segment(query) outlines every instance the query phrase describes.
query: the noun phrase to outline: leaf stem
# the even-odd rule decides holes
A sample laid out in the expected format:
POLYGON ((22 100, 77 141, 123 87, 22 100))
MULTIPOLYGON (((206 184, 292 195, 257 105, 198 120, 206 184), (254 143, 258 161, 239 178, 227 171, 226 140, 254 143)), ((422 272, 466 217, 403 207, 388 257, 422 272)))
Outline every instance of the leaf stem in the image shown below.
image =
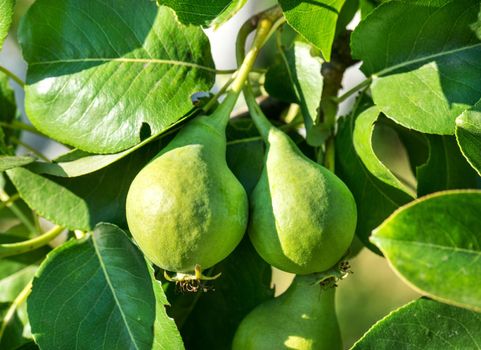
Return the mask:
POLYGON ((7 194, 3 188, 0 188, 0 201, 4 203, 4 205, 10 209, 15 216, 25 225, 27 229, 33 232, 38 232, 33 224, 16 205, 11 199, 11 197, 7 194))
POLYGON ((12 303, 8 309, 4 317, 0 326, 0 343, 7 327, 13 318, 18 307, 25 302, 31 292, 32 282, 31 280, 22 290, 17 296, 12 303))
POLYGON ((64 227, 57 225, 50 230, 32 239, 14 243, 0 244, 0 258, 21 254, 35 250, 46 245, 64 231, 64 227))
POLYGON ((4 73, 10 78, 23 88, 25 86, 25 82, 10 70, 0 65, 0 71, 4 73))
POLYGON ((51 162, 47 157, 33 147, 26 143, 12 136, 11 141, 14 143, 23 147, 33 154, 37 156, 39 158, 47 162, 51 162))
POLYGON ((370 85, 372 81, 372 78, 368 78, 352 88, 339 97, 332 97, 333 101, 339 104, 344 101, 352 95, 358 91, 370 85))
POLYGON ((11 129, 22 130, 30 132, 38 135, 44 137, 48 137, 42 133, 32 126, 29 125, 19 121, 14 121, 10 123, 2 122, 0 122, 0 126, 3 127, 11 129))

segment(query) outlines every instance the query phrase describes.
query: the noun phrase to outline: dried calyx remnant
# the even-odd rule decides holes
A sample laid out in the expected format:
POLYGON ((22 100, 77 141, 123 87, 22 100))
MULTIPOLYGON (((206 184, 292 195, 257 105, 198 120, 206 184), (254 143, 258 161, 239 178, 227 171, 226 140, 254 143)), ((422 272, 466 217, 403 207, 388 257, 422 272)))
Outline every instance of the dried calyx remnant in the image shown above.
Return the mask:
POLYGON ((188 274, 178 273, 173 277, 168 274, 167 271, 164 271, 164 277, 167 281, 175 283, 177 291, 182 293, 187 292, 204 292, 213 291, 214 287, 211 285, 209 285, 209 282, 214 280, 221 276, 221 272, 213 276, 207 276, 202 274, 201 266, 196 264, 194 274, 188 274))

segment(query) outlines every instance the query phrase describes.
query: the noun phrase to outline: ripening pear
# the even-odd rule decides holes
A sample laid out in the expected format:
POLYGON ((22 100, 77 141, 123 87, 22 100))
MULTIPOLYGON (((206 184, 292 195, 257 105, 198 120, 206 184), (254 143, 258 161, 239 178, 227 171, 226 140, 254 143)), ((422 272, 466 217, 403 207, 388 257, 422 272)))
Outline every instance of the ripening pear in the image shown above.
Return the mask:
POLYGON ((250 93, 246 93, 250 113, 266 144, 265 164, 260 178, 250 197, 250 221, 248 229, 249 236, 255 248, 261 257, 270 264, 281 270, 297 274, 309 274, 327 270, 340 260, 349 248, 355 232, 357 216, 355 201, 347 186, 332 172, 303 155, 294 142, 283 132, 273 126, 263 114, 250 93))
POLYGON ((307 276, 296 276, 292 284, 285 293, 258 306, 245 317, 239 326, 234 337, 232 350, 280 350, 284 349, 295 350, 337 350, 342 348, 341 336, 335 311, 335 288, 326 289, 313 281, 313 275, 307 276))
POLYGON ((130 231, 142 251, 154 264, 166 270, 182 273, 193 272, 197 264, 203 269, 211 267, 229 255, 242 239, 247 226, 248 210, 248 202, 245 190, 227 166, 226 159, 226 143, 225 128, 238 95, 231 92, 211 116, 198 116, 184 126, 171 142, 146 166, 142 169, 133 181, 128 192, 126 207, 127 219, 130 231))

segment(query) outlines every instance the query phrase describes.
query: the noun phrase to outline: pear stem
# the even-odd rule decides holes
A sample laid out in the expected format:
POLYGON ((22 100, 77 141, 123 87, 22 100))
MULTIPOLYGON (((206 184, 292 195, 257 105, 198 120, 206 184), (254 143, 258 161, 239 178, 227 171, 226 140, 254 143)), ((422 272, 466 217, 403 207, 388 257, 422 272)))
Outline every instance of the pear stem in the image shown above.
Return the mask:
POLYGON ((231 84, 224 100, 212 116, 214 123, 219 126, 225 127, 228 122, 231 113, 244 86, 249 74, 252 70, 260 51, 272 33, 274 27, 276 29, 282 19, 282 12, 277 6, 268 10, 248 21, 250 30, 245 37, 252 31, 257 28, 252 46, 248 52, 243 58, 242 63, 236 73, 235 78, 231 84))
POLYGON ((243 91, 250 114, 253 121, 265 142, 268 142, 269 133, 274 127, 262 111, 257 103, 250 85, 246 85, 243 91))

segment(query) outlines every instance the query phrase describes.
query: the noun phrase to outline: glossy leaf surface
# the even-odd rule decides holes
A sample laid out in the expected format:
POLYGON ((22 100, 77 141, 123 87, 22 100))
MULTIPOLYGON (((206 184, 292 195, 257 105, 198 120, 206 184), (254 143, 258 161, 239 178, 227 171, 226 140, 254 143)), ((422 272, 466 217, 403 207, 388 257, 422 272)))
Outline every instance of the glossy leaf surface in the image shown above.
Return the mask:
POLYGON ((26 111, 31 121, 40 131, 57 140, 94 153, 112 153, 121 151, 139 143, 141 131, 150 134, 159 134, 180 118, 192 108, 191 95, 198 91, 209 90, 213 82, 214 70, 208 39, 198 27, 186 27, 178 23, 172 10, 166 7, 157 8, 155 2, 148 0, 131 1, 125 0, 118 1, 106 0, 73 1, 39 0, 34 3, 23 20, 19 33, 24 56, 29 65, 26 90, 26 111))
MULTIPOLYGON (((113 225, 101 224, 96 227, 91 237, 81 240, 72 240, 53 251, 42 265, 33 282, 32 292, 28 300, 28 312, 35 340, 43 349, 91 349, 96 348, 113 349, 152 349, 154 334, 153 328, 156 317, 156 308, 165 306, 156 302, 151 276, 143 256, 123 232, 113 225)), ((174 338, 179 335, 171 332, 168 336, 174 338)), ((167 318, 162 322, 174 322, 167 318)))
POLYGON ((337 19, 345 0, 278 0, 281 6, 287 21, 297 32, 316 47, 321 50, 324 58, 328 61, 330 60, 332 45, 335 36, 337 19))
POLYGON ((441 301, 472 309, 476 311, 481 311, 481 290, 479 286, 479 276, 481 272, 481 265, 479 261, 481 254, 481 218, 479 214, 481 210, 481 191, 458 190, 454 191, 441 192, 421 198, 399 209, 374 231, 370 240, 379 247, 397 273, 411 286, 421 292, 441 301))
POLYGON ((481 68, 479 59, 481 52, 481 44, 471 26, 476 21, 479 10, 479 2, 474 0, 442 0, 440 1, 395 1, 387 2, 376 8, 356 29, 353 34, 351 44, 353 55, 363 60, 362 70, 368 75, 374 75, 372 87, 373 100, 386 115, 405 127, 427 133, 442 134, 454 134, 455 125, 454 120, 463 111, 476 103, 481 98, 481 68))
POLYGON ((415 198, 415 194, 414 190, 400 180, 378 157, 373 146, 373 136, 375 124, 378 119, 380 112, 377 107, 371 107, 359 115, 356 120, 353 135, 353 143, 357 154, 362 161, 364 165, 372 174, 385 183, 402 191, 415 198))
MULTIPOLYGON (((402 191, 390 186, 373 176, 364 165, 356 152, 353 142, 353 135, 356 117, 356 110, 353 114, 342 119, 336 139, 336 174, 344 181, 351 191, 354 196, 356 202, 359 218, 356 230, 356 234, 366 247, 379 254, 379 250, 368 239, 372 230, 376 227, 397 208, 410 201, 412 198, 402 191)), ((358 108, 358 113, 367 107, 358 108)))
POLYGON ((247 0, 203 0, 192 2, 188 2, 180 0, 158 0, 158 3, 171 7, 175 11, 178 18, 181 23, 187 24, 207 26, 211 25, 219 26, 230 18, 239 10, 243 7, 247 0))
POLYGON ((423 298, 414 301, 396 310, 378 322, 353 346, 352 350, 371 349, 392 349, 396 348, 409 349, 413 348, 420 349, 477 349, 481 341, 481 330, 479 326, 481 319, 481 314, 423 298))

